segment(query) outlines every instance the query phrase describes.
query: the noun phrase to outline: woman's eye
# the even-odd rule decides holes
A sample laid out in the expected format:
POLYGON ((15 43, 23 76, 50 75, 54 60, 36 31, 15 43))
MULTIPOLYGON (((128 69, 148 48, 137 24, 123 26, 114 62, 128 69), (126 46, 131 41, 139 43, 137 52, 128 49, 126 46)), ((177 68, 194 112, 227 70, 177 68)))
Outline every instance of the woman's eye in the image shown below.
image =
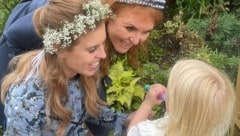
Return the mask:
POLYGON ((92 53, 96 51, 97 47, 93 47, 88 49, 89 53, 92 53))
POLYGON ((129 31, 134 31, 136 29, 134 27, 130 26, 125 28, 129 31))
POLYGON ((151 31, 147 31, 143 32, 143 34, 149 34, 150 32, 151 31))

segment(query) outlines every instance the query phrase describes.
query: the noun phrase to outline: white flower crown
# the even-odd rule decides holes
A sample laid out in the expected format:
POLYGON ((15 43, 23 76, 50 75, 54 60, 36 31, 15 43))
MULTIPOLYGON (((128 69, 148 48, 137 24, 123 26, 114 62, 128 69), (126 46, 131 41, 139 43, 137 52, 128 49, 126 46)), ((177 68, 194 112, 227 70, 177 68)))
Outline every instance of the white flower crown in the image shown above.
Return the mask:
POLYGON ((86 15, 81 14, 77 15, 74 16, 74 18, 73 22, 64 21, 64 26, 60 29, 52 29, 49 27, 46 28, 46 32, 43 36, 43 40, 44 48, 47 53, 54 54, 57 50, 54 46, 55 44, 59 44, 61 48, 65 48, 69 46, 72 42, 72 36, 74 41, 75 40, 80 36, 85 33, 86 33, 86 28, 94 29, 96 27, 96 23, 111 16, 113 16, 112 10, 111 10, 109 5, 107 4, 103 4, 98 0, 94 0, 87 3, 83 4, 83 11, 86 15))

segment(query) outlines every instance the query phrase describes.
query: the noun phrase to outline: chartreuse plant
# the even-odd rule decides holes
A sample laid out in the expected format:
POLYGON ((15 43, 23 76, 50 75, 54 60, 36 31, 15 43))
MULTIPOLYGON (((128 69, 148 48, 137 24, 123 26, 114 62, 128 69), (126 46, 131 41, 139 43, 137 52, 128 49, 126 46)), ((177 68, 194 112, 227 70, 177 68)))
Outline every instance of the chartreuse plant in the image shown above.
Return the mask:
POLYGON ((128 69, 124 68, 124 64, 126 60, 124 59, 125 60, 120 60, 113 64, 110 70, 110 74, 109 75, 112 80, 112 84, 107 90, 107 103, 117 111, 125 111, 123 112, 133 111, 137 109, 140 105, 144 97, 145 93, 144 88, 137 84, 137 83, 140 79, 140 77, 136 77, 135 71, 133 69, 129 68, 128 69))

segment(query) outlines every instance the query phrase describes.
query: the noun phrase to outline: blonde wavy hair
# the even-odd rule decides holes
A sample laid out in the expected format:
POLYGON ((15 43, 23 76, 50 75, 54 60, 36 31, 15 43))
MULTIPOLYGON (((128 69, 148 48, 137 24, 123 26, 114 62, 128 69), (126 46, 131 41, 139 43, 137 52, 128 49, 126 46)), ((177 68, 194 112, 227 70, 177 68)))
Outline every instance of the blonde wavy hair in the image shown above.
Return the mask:
POLYGON ((204 62, 199 60, 193 60, 182 60, 177 62, 172 69, 170 75, 168 83, 168 95, 169 117, 169 121, 167 127, 167 136, 224 136, 228 131, 233 119, 234 110, 235 102, 235 96, 234 89, 227 75, 223 72, 204 62))
MULTIPOLYGON (((39 76, 43 78, 44 84, 48 88, 48 92, 46 92, 46 108, 49 112, 51 116, 58 118, 62 120, 57 130, 56 135, 63 136, 66 128, 69 124, 73 113, 63 106, 68 101, 67 84, 67 79, 63 72, 61 65, 62 62, 59 59, 56 54, 50 54, 46 53, 44 58, 41 62, 39 68, 39 76)), ((50 26, 56 28, 61 28, 63 25, 63 20, 68 20, 69 22, 73 20, 75 15, 82 13, 82 6, 84 2, 88 2, 88 0, 50 0, 48 4, 43 7, 38 9, 35 13, 33 19, 36 32, 41 36, 43 35, 47 26, 50 26)), ((4 77, 1 88, 1 98, 4 103, 7 92, 10 86, 17 83, 16 81, 21 82, 25 79, 27 75, 32 69, 30 61, 41 51, 39 50, 34 50, 26 53, 15 57, 10 63, 10 67, 13 66, 15 67, 13 71, 4 77)), ((81 75, 79 80, 80 84, 84 87, 85 93, 85 106, 86 110, 90 115, 95 116, 100 113, 100 107, 105 104, 100 98, 97 93, 97 83, 98 77, 97 75, 91 76, 87 76, 81 75)), ((74 41, 71 46, 65 49, 71 49, 74 45, 74 41)))

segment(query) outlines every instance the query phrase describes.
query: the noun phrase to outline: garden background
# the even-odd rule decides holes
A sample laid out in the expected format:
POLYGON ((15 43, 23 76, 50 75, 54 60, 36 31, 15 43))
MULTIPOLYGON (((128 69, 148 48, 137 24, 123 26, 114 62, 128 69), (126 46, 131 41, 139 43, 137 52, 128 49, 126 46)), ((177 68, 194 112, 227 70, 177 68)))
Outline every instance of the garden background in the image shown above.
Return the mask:
MULTIPOLYGON (((165 15, 164 21, 151 32, 149 40, 147 42, 148 48, 146 52, 142 52, 139 57, 142 64, 139 69, 135 69, 128 67, 126 60, 126 56, 118 56, 113 63, 114 63, 110 71, 110 76, 113 80, 112 85, 108 87, 107 94, 107 100, 114 110, 121 111, 130 112, 138 108, 144 97, 145 92, 143 88, 145 84, 161 83, 165 85, 167 84, 168 73, 170 68, 178 59, 187 58, 195 58, 205 61, 226 72, 231 79, 233 84, 236 85, 237 71, 240 61, 240 0, 167 0, 167 5, 164 11, 165 15)), ((5 23, 12 9, 20 0, 0 0, 0 35, 2 35, 5 23)), ((164 103, 160 106, 153 107, 156 112, 156 117, 161 117, 165 110, 164 103)))

